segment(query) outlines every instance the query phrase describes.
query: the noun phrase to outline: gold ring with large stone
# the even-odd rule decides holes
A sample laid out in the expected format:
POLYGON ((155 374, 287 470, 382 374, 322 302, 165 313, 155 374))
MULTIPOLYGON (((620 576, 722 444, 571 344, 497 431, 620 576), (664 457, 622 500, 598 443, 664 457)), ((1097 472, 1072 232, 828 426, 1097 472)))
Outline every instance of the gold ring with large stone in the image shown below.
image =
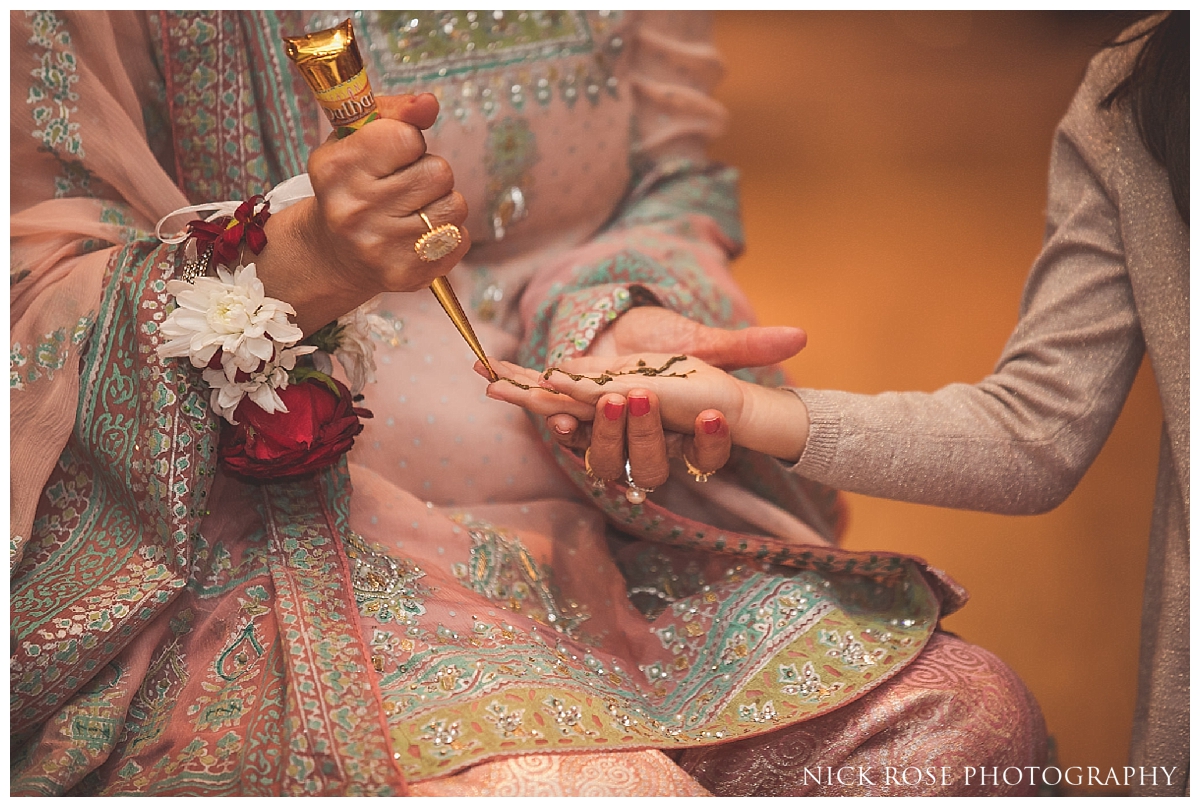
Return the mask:
POLYGON ((414 250, 420 259, 427 262, 437 261, 449 255, 458 247, 462 240, 462 233, 456 225, 447 223, 434 227, 426 214, 422 211, 416 211, 430 231, 418 238, 414 245, 414 250))

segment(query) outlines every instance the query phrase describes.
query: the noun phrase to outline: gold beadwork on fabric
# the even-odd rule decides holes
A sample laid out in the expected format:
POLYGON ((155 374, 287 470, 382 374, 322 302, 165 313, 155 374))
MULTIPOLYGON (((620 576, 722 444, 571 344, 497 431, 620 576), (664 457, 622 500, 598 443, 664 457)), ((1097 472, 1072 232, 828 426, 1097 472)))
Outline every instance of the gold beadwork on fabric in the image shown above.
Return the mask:
POLYGON ((413 563, 371 549, 360 535, 348 531, 346 538, 346 550, 351 562, 351 580, 357 604, 361 613, 383 623, 393 622, 404 625, 414 624, 414 620, 425 613, 425 608, 418 598, 426 592, 416 582, 426 574, 413 563))

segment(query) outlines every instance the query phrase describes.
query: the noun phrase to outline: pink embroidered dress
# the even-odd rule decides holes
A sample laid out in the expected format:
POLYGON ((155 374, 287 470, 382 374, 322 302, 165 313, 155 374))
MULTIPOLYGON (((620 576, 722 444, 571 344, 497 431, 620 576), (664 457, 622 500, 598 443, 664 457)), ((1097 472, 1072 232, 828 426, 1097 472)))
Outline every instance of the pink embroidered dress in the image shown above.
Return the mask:
MULTIPOLYGON (((363 403, 375 413, 344 463, 291 484, 249 485, 220 474, 215 457, 217 425, 202 379, 184 362, 155 355, 180 251, 151 237, 157 218, 188 203, 249 198, 298 173, 328 128, 282 51, 281 36, 335 25, 347 13, 12 12, 12 248, 11 777, 13 794, 701 794, 708 791, 810 792, 796 767, 970 756, 1000 764, 1037 764, 1043 734, 1037 709, 1011 672, 985 653, 934 631, 939 616, 966 600, 954 582, 912 558, 834 548, 840 514, 834 492, 797 479, 763 456, 737 454, 710 497, 685 475, 635 507, 617 486, 594 490, 576 456, 550 448, 536 421, 485 396, 469 350, 429 293, 384 295, 379 306, 396 336, 377 345, 378 378, 363 403)), ((726 266, 741 245, 733 172, 704 161, 704 144, 723 124, 724 112, 706 93, 721 73, 701 15, 582 12, 359 12, 352 15, 377 92, 435 91, 443 107, 428 144, 453 164, 476 246, 450 277, 489 355, 541 367, 587 349, 602 327, 636 304, 666 305, 710 324, 737 327, 753 319, 726 266)), ((819 792, 888 792, 888 787, 830 784, 819 792)))

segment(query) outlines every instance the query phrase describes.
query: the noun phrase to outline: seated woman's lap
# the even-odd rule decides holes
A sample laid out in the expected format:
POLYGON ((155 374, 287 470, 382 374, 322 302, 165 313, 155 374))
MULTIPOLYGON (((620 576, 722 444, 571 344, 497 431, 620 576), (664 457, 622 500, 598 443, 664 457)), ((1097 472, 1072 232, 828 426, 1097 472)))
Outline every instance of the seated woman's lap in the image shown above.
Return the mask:
POLYGON ((638 795, 798 796, 809 795, 1034 795, 1028 768, 1045 763, 1046 736, 1043 718, 1035 700, 1012 670, 991 653, 946 633, 936 633, 920 657, 892 680, 853 703, 824 716, 756 737, 723 745, 669 752, 675 763, 655 751, 533 755, 489 761, 455 775, 412 785, 412 795, 452 796, 485 792, 495 795, 638 795), (1004 770, 1022 768, 1021 783, 1007 785, 1004 770))
POLYGON ((679 754, 676 761, 703 786, 718 796, 851 795, 1032 795, 1036 790, 1026 769, 1019 783, 1010 786, 996 771, 1045 764, 1046 732, 1039 706, 1015 673, 993 654, 949 634, 936 632, 918 659, 885 684, 860 699, 826 715, 777 731, 729 744, 686 750, 679 754))

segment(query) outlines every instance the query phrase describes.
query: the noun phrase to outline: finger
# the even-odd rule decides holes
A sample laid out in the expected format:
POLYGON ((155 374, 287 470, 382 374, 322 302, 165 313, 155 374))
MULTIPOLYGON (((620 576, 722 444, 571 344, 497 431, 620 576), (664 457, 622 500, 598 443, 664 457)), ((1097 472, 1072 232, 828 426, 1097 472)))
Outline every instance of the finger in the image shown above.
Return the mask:
MULTIPOLYGON (((501 380, 493 385, 496 393, 519 405, 528 398, 538 408, 537 413, 547 417, 557 414, 567 414, 579 420, 591 421, 596 415, 595 403, 577 401, 568 396, 540 386, 541 374, 536 371, 502 360, 492 359, 490 363, 501 380)), ((482 363, 477 361, 474 366, 475 371, 485 378, 490 379, 482 363)))
MULTIPOLYGON (((637 356, 615 357, 582 357, 565 361, 558 367, 549 368, 543 375, 542 386, 563 393, 579 400, 594 402, 606 392, 615 392, 625 396, 634 389, 654 386, 658 380, 635 372, 640 361, 651 367, 661 367, 673 357, 665 354, 647 354, 637 356)), ((686 362, 676 365, 682 372, 686 371, 686 362)))
MULTIPOLYGON (((374 219, 375 227, 372 234, 381 248, 394 249, 395 242, 406 240, 415 241, 433 228, 446 224, 452 224, 458 227, 461 240, 455 252, 465 252, 470 245, 470 239, 464 224, 468 211, 466 200, 459 192, 452 190, 437 198, 431 198, 436 189, 415 190, 406 194, 406 201, 397 202, 395 196, 385 205, 388 217, 374 219), (426 200, 426 204, 411 208, 412 202, 426 200), (429 219, 428 226, 422 215, 429 219)), ((364 241, 368 238, 368 234, 359 232, 359 236, 364 241)))
MULTIPOLYGON (((479 375, 490 382, 492 382, 491 374, 489 374, 482 361, 477 360, 474 364, 472 369, 479 375)), ((490 360, 493 367, 499 363, 495 360, 490 360)))
POLYGON ((428 207, 450 195, 454 189, 454 172, 449 163, 442 157, 432 154, 425 154, 417 160, 376 183, 370 188, 371 198, 376 206, 398 217, 404 217, 428 207))
POLYGON ((387 291, 412 292, 431 285, 437 278, 448 275, 463 258, 471 246, 470 236, 466 228, 459 226, 460 243, 449 253, 432 261, 423 258, 416 248, 419 239, 429 228, 415 237, 405 239, 408 243, 398 251, 394 242, 379 242, 374 245, 374 251, 364 253, 374 257, 377 262, 385 267, 380 276, 387 291), (403 255, 408 260, 399 260, 403 255))
POLYGON ((374 251, 366 253, 376 256, 385 267, 384 277, 388 289, 394 291, 412 291, 432 283, 436 278, 446 275, 465 257, 472 244, 470 233, 464 224, 467 213, 466 202, 458 192, 452 192, 430 204, 415 214, 392 220, 397 227, 382 226, 373 244, 374 251), (428 260, 428 250, 433 248, 422 239, 427 234, 446 224, 452 225, 451 233, 440 233, 438 237, 457 235, 458 242, 450 252, 433 260, 428 260), (412 252, 403 251, 397 254, 396 241, 411 245, 412 252), (420 267, 416 274, 412 274, 414 261, 420 267), (397 260, 406 252, 407 261, 397 260))
POLYGON ((563 414, 557 414, 546 418, 547 425, 553 437, 559 445, 572 450, 582 450, 587 448, 590 443, 590 426, 569 415, 563 414))
POLYGON ((390 259, 384 263, 402 277, 407 271, 405 264, 396 258, 395 241, 411 243, 418 260, 425 266, 426 284, 434 278, 446 274, 464 257, 471 246, 471 236, 463 223, 467 215, 466 200, 457 192, 452 192, 433 202, 415 213, 393 220, 394 227, 381 227, 376 244, 377 249, 388 250, 390 259), (460 241, 450 253, 433 261, 426 260, 416 249, 417 243, 428 233, 445 224, 455 225, 460 241), (427 225, 421 213, 429 220, 427 225))
POLYGON ((693 436, 689 445, 685 446, 685 457, 694 469, 703 473, 714 473, 728 462, 732 445, 731 434, 727 421, 721 412, 713 409, 702 411, 696 418, 693 436))
POLYGON ((543 417, 564 414, 579 420, 589 420, 595 416, 594 407, 534 386, 527 389, 509 376, 502 376, 501 380, 489 384, 486 393, 489 398, 516 405, 543 417))
POLYGON ((694 336, 694 344, 684 351, 721 369, 733 369, 765 366, 781 362, 795 355, 805 347, 807 342, 807 333, 799 328, 784 326, 754 327, 736 330, 730 330, 700 326, 694 336))
MULTIPOLYGON (((394 184, 381 181, 421 158, 425 149, 424 139, 415 127, 390 120, 378 120, 344 139, 327 143, 312 152, 307 163, 320 217, 326 228, 341 241, 348 239, 387 240, 395 237, 397 232, 379 233, 380 211, 392 210, 401 217, 411 214, 414 207, 405 207, 397 210, 391 206, 395 191, 394 184)), ((431 202, 439 197, 432 195, 422 201, 431 202)), ((418 225, 415 219, 407 225, 415 229, 418 225)), ((404 227, 401 218, 396 218, 397 226, 404 227)))
POLYGON ((376 96, 377 109, 382 117, 404 122, 423 130, 431 128, 437 118, 440 109, 437 97, 430 93, 422 93, 417 95, 406 94, 395 96, 376 96))
POLYGON ((658 397, 647 389, 634 389, 627 398, 628 416, 626 426, 627 449, 632 479, 639 487, 652 488, 664 483, 669 475, 669 464, 665 439, 660 416, 658 397))
POLYGON ((363 171, 376 180, 387 177, 416 162, 426 151, 426 143, 420 129, 410 124, 386 118, 378 118, 347 137, 325 145, 311 154, 309 166, 315 189, 319 177, 326 176, 321 170, 326 167, 334 177, 348 175, 356 169, 363 171))
MULTIPOLYGON (((540 379, 540 372, 512 363, 492 357, 490 363, 495 371, 499 374, 512 380, 528 386, 537 386, 540 379)), ((474 367, 475 371, 483 377, 488 378, 487 372, 482 363, 477 361, 474 367)))
POLYGON ((625 455, 626 400, 621 396, 609 393, 600 398, 593 413, 591 441, 587 456, 594 476, 608 481, 624 478, 625 455))

